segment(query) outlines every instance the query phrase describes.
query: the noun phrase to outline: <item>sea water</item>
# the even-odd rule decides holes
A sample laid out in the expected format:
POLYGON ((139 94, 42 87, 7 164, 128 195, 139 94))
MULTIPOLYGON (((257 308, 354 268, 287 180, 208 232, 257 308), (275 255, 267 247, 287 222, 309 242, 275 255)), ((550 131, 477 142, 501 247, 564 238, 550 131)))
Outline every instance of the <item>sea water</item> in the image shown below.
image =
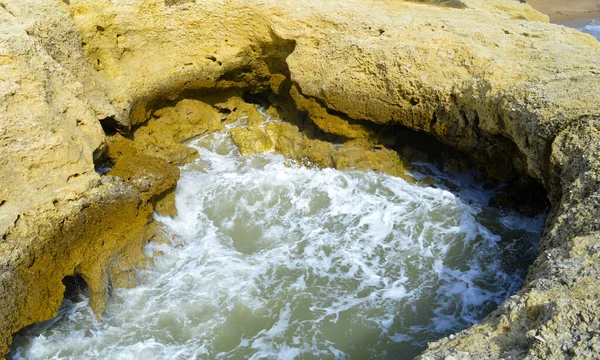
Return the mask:
POLYGON ((428 164, 417 164, 416 177, 435 176, 440 181, 438 187, 421 187, 384 174, 300 167, 272 152, 242 157, 227 133, 202 137, 191 144, 200 154, 199 161, 183 167, 176 193, 177 217, 157 217, 174 242, 167 244, 150 243, 145 250, 157 257, 152 267, 140 272, 141 284, 135 288, 115 290, 100 321, 96 320, 83 294, 77 301, 65 300, 57 318, 31 327, 15 337, 11 357, 17 359, 410 359, 430 342, 478 322, 520 287, 528 263, 533 259, 545 216, 529 218, 485 206, 497 189, 484 189, 468 175, 445 173, 428 164))
POLYGON ((596 18, 594 19, 581 19, 569 22, 560 23, 558 24, 563 25, 569 27, 574 28, 582 32, 590 35, 600 41, 600 18, 596 18))
POLYGON ((600 24, 593 22, 595 23, 590 23, 582 27, 578 27, 578 30, 591 35, 600 41, 600 24))

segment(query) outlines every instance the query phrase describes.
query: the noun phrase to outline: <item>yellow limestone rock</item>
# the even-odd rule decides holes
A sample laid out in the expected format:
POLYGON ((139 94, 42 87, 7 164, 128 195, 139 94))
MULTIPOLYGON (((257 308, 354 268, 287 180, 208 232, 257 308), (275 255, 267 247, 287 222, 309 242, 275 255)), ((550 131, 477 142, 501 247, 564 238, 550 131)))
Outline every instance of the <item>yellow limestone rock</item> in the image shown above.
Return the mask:
MULTIPOLYGON (((169 191, 175 187, 179 177, 179 169, 160 158, 139 153, 129 153, 119 157, 115 165, 106 175, 118 176, 136 188, 140 193, 143 201, 157 204, 165 196, 172 196, 173 192, 169 191)), ((176 215, 177 211, 174 205, 173 199, 169 198, 169 201, 162 203, 160 208, 155 208, 156 211, 162 215, 176 215)))
MULTIPOLYGON (((457 8, 405 1, 325 0, 230 0, 176 1, 17 0, 1 2, 0 17, 0 353, 6 353, 12 334, 24 326, 55 316, 63 294, 62 277, 80 273, 92 290, 91 304, 101 312, 110 267, 118 257, 137 261, 142 244, 151 236, 153 204, 136 187, 115 176, 98 176, 93 167, 108 146, 101 125, 111 133, 108 155, 115 162, 133 152, 164 159, 171 166, 191 160, 195 155, 176 144, 188 136, 218 129, 219 111, 207 117, 215 120, 168 132, 179 123, 165 120, 172 115, 186 117, 187 111, 169 110, 155 115, 155 110, 183 98, 201 98, 215 92, 270 92, 293 99, 320 128, 340 136, 365 140, 358 128, 366 122, 427 132, 444 143, 471 154, 475 161, 495 167, 499 175, 533 176, 547 188, 552 208, 540 246, 540 256, 531 268, 523 289, 482 322, 451 338, 430 345, 421 358, 551 358, 595 356, 600 302, 597 291, 600 271, 597 247, 600 225, 599 135, 600 101, 600 47, 593 37, 546 22, 547 18, 525 4, 511 0, 460 0, 465 5, 457 8)), ((299 140, 285 131, 274 146, 331 165, 335 158, 331 143, 299 140)), ((345 149, 356 164, 372 163, 375 158, 345 149)), ((351 166, 351 162, 337 158, 337 162, 351 166)), ((201 112, 204 105, 190 105, 201 112)))
POLYGON ((242 155, 247 155, 274 150, 274 142, 264 129, 259 128, 255 129, 251 129, 247 127, 236 127, 238 128, 231 129, 230 132, 232 139, 239 149, 242 155))
POLYGON ((124 155, 137 153, 154 157, 167 162, 172 165, 182 165, 196 159, 198 155, 195 150, 186 146, 182 143, 200 135, 222 129, 223 125, 221 121, 223 116, 215 108, 201 101, 186 99, 178 102, 173 106, 164 107, 154 112, 149 120, 137 129, 132 137, 127 137, 117 134, 110 136, 107 141, 108 145, 107 156, 113 163, 117 163, 119 158, 124 155))
POLYGON ((286 122, 277 121, 252 129, 248 127, 237 127, 229 130, 233 140, 242 154, 246 155, 275 150, 289 158, 294 159, 305 165, 323 167, 332 167, 342 170, 357 170, 381 172, 401 177, 414 182, 406 173, 410 168, 400 157, 395 151, 381 147, 375 148, 367 141, 355 141, 337 146, 325 141, 308 138, 299 131, 298 127, 286 122))
POLYGON ((323 131, 330 134, 341 136, 352 139, 362 137, 368 136, 369 132, 369 129, 363 126, 350 124, 346 121, 335 115, 330 114, 325 107, 324 107, 315 100, 304 96, 299 91, 295 85, 291 89, 290 94, 296 105, 299 110, 307 113, 313 122, 323 131))
POLYGON ((250 104, 246 102, 239 96, 234 95, 228 98, 224 101, 217 101, 214 105, 215 108, 223 110, 227 110, 228 113, 224 122, 229 125, 242 124, 251 129, 255 129, 261 126, 265 121, 265 115, 261 114, 259 106, 254 104, 250 104))

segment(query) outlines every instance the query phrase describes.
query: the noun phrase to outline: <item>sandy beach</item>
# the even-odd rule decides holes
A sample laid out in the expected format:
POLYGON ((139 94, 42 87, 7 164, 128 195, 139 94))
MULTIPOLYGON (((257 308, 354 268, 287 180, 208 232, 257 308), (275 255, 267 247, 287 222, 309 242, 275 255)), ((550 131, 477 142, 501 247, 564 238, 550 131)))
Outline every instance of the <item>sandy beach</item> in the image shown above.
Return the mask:
POLYGON ((550 21, 554 23, 562 23, 591 19, 600 18, 600 0, 527 0, 527 3, 539 11, 550 16, 550 21))

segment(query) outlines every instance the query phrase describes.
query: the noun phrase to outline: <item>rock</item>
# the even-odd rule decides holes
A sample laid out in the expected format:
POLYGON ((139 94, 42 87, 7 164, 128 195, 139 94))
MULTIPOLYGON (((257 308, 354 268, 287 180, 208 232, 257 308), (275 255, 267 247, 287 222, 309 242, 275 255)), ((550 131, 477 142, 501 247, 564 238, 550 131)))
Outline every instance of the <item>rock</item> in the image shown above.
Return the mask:
MULTIPOLYGON (((155 204, 168 194, 172 194, 179 178, 179 169, 171 165, 163 159, 138 153, 123 155, 118 159, 114 167, 107 174, 107 175, 120 177, 138 190, 143 202, 150 202, 155 204)), ((160 209, 154 209, 162 215, 170 215, 174 216, 178 213, 174 205, 174 200, 167 203, 162 203, 160 209)))
POLYGON ((359 125, 353 125, 338 116, 330 114, 327 109, 327 108, 319 104, 317 100, 302 95, 296 85, 291 88, 290 94, 296 105, 299 110, 307 113, 311 120, 323 131, 327 133, 340 136, 351 139, 368 136, 369 130, 367 127, 359 125))
POLYGON ((264 129, 256 129, 252 130, 245 127, 240 127, 232 129, 231 132, 232 139, 239 149, 242 155, 248 155, 262 152, 271 151, 274 149, 274 142, 264 129))
POLYGON ((5 354, 13 333, 30 324, 54 317, 63 299, 64 287, 62 281, 65 276, 77 274, 84 278, 90 289, 90 304, 99 316, 102 312, 106 299, 106 288, 109 282, 118 281, 120 271, 111 271, 111 266, 126 270, 144 261, 142 246, 152 235, 149 227, 153 206, 144 202, 135 188, 114 177, 100 177, 95 170, 95 161, 101 157, 106 148, 105 137, 100 121, 116 114, 94 72, 85 61, 78 33, 65 5, 49 1, 17 1, 0 6, 0 282, 0 354, 5 354))
MULTIPOLYGON (((527 5, 513 0, 462 0, 457 8, 405 1, 313 0, 299 3, 291 0, 172 1, 152 0, 119 2, 31 0, 14 0, 0 5, 0 333, 0 353, 6 353, 12 333, 29 324, 54 317, 63 295, 62 277, 79 273, 90 286, 93 306, 99 314, 104 306, 106 283, 121 281, 107 277, 115 258, 122 258, 124 269, 144 260, 140 248, 153 234, 152 211, 172 199, 173 167, 164 174, 151 164, 181 165, 195 158, 196 153, 179 143, 195 136, 222 129, 235 115, 256 114, 256 106, 239 100, 245 95, 270 92, 279 99, 287 98, 306 118, 286 127, 264 126, 274 149, 329 166, 361 167, 387 161, 386 169, 400 166, 393 153, 378 147, 381 130, 400 127, 430 134, 442 142, 466 153, 494 177, 512 179, 531 176, 545 186, 552 207, 540 245, 540 256, 530 270, 523 288, 482 322, 455 337, 430 344, 422 358, 593 357, 598 346, 600 261, 597 243, 600 236, 600 47, 594 38, 551 23, 527 5), (94 169, 102 160, 115 165, 114 172, 132 183, 110 175, 99 176, 94 169), (308 136, 311 131, 344 146, 308 136), (356 152, 349 146, 354 141, 369 152, 356 152), (137 159, 149 169, 136 169, 137 159)), ((260 118, 248 116, 247 132, 256 136, 260 118)))
POLYGON ((246 155, 275 150, 279 153, 302 164, 309 166, 317 166, 322 168, 331 167, 341 170, 353 170, 374 171, 404 178, 410 181, 415 182, 406 172, 411 168, 395 151, 383 148, 374 148, 372 144, 367 141, 351 141, 335 146, 328 142, 320 140, 307 138, 296 126, 279 120, 276 124, 272 122, 261 126, 240 126, 229 130, 233 141, 238 147, 242 155, 246 155))
POLYGON ((128 138, 116 133, 108 139, 108 151, 107 155, 111 162, 116 163, 119 157, 125 154, 141 153, 159 158, 173 165, 182 165, 196 159, 198 155, 196 151, 182 144, 184 142, 200 135, 222 129, 222 115, 213 107, 200 101, 187 99, 178 102, 173 106, 167 106, 154 111, 144 125, 136 129, 134 137, 128 138))
POLYGON ((112 273, 111 269, 130 269, 144 261, 142 247, 151 235, 147 226, 152 217, 152 207, 142 202, 139 192, 132 186, 115 177, 105 176, 80 199, 56 202, 53 209, 38 210, 34 209, 19 215, 18 220, 5 236, 0 253, 0 283, 2 287, 0 312, 1 336, 4 351, 10 342, 12 333, 29 324, 54 317, 63 300, 64 286, 62 281, 65 276, 76 274, 82 276, 90 290, 90 304, 98 316, 102 313, 106 300, 106 287, 109 282, 118 282, 119 272, 112 273))

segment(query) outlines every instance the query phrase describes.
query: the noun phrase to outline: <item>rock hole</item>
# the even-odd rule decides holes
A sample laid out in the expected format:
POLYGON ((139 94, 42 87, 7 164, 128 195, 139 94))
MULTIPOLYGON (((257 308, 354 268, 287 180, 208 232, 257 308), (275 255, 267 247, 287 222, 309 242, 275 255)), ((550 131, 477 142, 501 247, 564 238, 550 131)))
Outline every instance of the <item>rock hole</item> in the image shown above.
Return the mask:
POLYGON ((430 128, 433 128, 437 123, 437 112, 434 112, 432 115, 432 117, 430 123, 430 128))
POLYGON ((243 93, 243 100, 248 103, 258 105, 262 107, 269 107, 270 103, 269 98, 269 94, 271 94, 267 91, 263 92, 254 93, 247 91, 243 93))
POLYGON ((469 121, 466 112, 462 110, 459 111, 461 118, 461 125, 464 127, 468 125, 469 123, 469 121))
POLYGON ((81 301, 85 299, 89 294, 89 290, 88 286, 86 282, 81 275, 77 274, 65 276, 62 281, 62 282, 65 287, 63 305, 64 306, 66 301, 70 301, 72 303, 76 303, 81 301))
POLYGON ((420 100, 419 99, 415 97, 411 97, 409 101, 412 106, 414 106, 420 103, 420 100))
POLYGON ((506 129, 505 121, 504 120, 503 116, 499 113, 497 116, 497 118, 496 123, 497 123, 499 128, 503 131, 507 130, 506 129))
POLYGON ((73 174, 69 176, 68 175, 67 182, 74 178, 77 178, 81 175, 78 173, 74 173, 76 174, 73 174))
POLYGON ((102 26, 98 25, 96 26, 96 30, 100 32, 104 32, 105 30, 106 29, 102 26))
POLYGON ((213 61, 211 62, 216 62, 217 60, 218 59, 214 56, 207 56, 206 59, 213 61))
POLYGON ((123 128, 121 124, 113 117, 108 117, 100 120, 100 124, 102 128, 106 135, 113 135, 120 131, 123 128))
POLYGON ((232 70, 225 73, 220 77, 220 80, 231 81, 244 81, 247 74, 251 74, 253 70, 251 66, 247 65, 243 66, 238 69, 232 70))
POLYGON ((70 0, 63 0, 63 3, 67 4, 65 5, 70 5, 70 0))
POLYGON ((383 35, 385 32, 385 30, 381 29, 378 30, 379 34, 379 35, 383 35))
POLYGON ((0 200, 0 207, 4 205, 6 202, 6 200, 0 200))
POLYGON ((103 175, 109 172, 114 166, 114 165, 111 161, 111 160, 105 157, 101 157, 100 159, 95 162, 95 170, 97 174, 102 175, 103 175))

